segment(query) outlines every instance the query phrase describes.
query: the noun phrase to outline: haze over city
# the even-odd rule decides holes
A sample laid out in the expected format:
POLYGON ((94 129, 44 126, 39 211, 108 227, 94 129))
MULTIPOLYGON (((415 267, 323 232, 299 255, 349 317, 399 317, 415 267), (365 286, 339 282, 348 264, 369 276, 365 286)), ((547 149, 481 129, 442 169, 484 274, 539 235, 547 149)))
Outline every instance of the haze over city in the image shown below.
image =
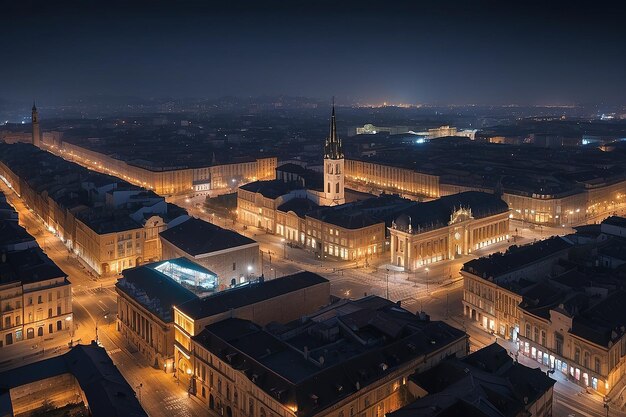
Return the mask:
POLYGON ((279 95, 322 97, 336 96, 340 103, 526 104, 621 104, 626 93, 626 34, 618 2, 537 1, 514 3, 490 1, 396 2, 350 1, 325 1, 213 2, 191 1, 176 3, 164 1, 106 2, 13 2, 4 4, 0 43, 5 58, 0 70, 0 99, 60 103, 69 98, 101 94, 144 97, 199 97, 279 95))

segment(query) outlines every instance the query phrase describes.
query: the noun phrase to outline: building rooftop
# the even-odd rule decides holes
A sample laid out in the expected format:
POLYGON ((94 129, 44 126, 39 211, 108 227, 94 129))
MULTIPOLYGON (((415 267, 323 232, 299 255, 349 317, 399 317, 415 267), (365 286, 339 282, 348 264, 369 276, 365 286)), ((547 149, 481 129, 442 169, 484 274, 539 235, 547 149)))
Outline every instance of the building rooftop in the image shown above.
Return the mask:
POLYGON ((67 284, 67 275, 53 262, 48 257, 39 247, 23 250, 5 253, 0 260, 0 284, 19 281, 25 284, 64 277, 67 284))
POLYGON ((626 228, 626 217, 612 216, 609 217, 602 221, 602 224, 605 224, 619 227, 626 228))
POLYGON ((397 229, 414 233, 435 229, 446 226, 452 221, 452 215, 460 209, 467 209, 471 210, 472 217, 478 219, 510 211, 508 205, 497 195, 486 193, 473 191, 469 191, 442 197, 431 201, 417 204, 408 208, 394 220, 394 224, 397 229))
POLYGON ((245 285, 222 291, 210 296, 199 299, 194 299, 176 306, 176 308, 191 318, 198 319, 208 317, 247 305, 253 304, 308 287, 324 283, 328 283, 328 280, 314 273, 306 271, 297 273, 272 280, 263 280, 245 285))
POLYGON ((238 187, 243 190, 255 193, 258 193, 267 198, 271 199, 275 199, 292 191, 300 189, 304 189, 304 185, 300 182, 296 181, 270 180, 264 181, 255 181, 238 187))
POLYGON ((191 218, 183 222, 160 233, 161 238, 190 255, 197 256, 257 243, 256 241, 231 230, 225 229, 200 219, 195 218, 191 218))
POLYGON ((12 245, 28 242, 32 242, 35 240, 33 236, 28 233, 25 228, 19 225, 17 221, 0 219, 0 248, 6 248, 12 245))
POLYGON ((123 209, 110 209, 100 208, 81 211, 76 214, 76 218, 82 222, 88 227, 99 234, 105 234, 114 233, 138 229, 142 227, 142 225, 133 220, 130 216, 130 212, 123 209))
POLYGON ((241 371, 267 394, 283 404, 297 408, 299 416, 310 416, 321 412, 341 400, 351 396, 360 389, 387 377, 410 361, 466 338, 465 333, 444 323, 424 320, 393 303, 382 298, 370 296, 356 301, 344 300, 284 326, 276 326, 276 330, 263 329, 249 321, 233 318, 207 326, 194 340, 235 368, 241 371))
POLYGON ((607 347, 623 336, 626 331, 626 303, 623 302, 626 297, 626 291, 622 290, 614 291, 605 298, 594 304, 589 308, 575 315, 572 321, 571 333, 590 341, 598 345, 607 347))
POLYGON ((389 227, 392 221, 399 213, 416 204, 415 202, 405 199, 393 194, 382 194, 382 195, 339 205, 322 207, 307 214, 311 217, 320 220, 330 224, 348 229, 357 229, 370 226, 376 224, 384 224, 389 227))
MULTIPOLYGON (((137 400, 135 393, 131 387, 121 374, 104 349, 93 343, 89 345, 76 345, 67 353, 0 373, 0 392, 5 392, 32 383, 63 374, 70 374, 74 376, 84 394, 92 417, 148 417, 137 400)), ((12 409, 0 410, 2 415, 12 415, 12 409)))
POLYGON ((357 155, 348 158, 402 168, 439 177, 439 183, 445 185, 468 186, 492 191, 501 190, 507 193, 527 196, 540 195, 544 198, 555 198, 582 192, 586 189, 617 182, 626 179, 626 170, 623 163, 623 156, 618 152, 603 152, 594 147, 558 148, 542 148, 537 146, 482 143, 464 138, 444 138, 414 146, 403 144, 399 147, 394 142, 376 149, 376 155, 368 157, 357 155))
POLYGON ((317 210, 320 206, 313 201, 307 198, 294 198, 277 207, 277 210, 286 213, 290 211, 294 212, 297 216, 301 218, 305 218, 305 215, 313 211, 317 210))
POLYGON ((563 237, 555 236, 547 239, 523 246, 510 246, 504 254, 499 252, 491 255, 470 261, 464 264, 462 270, 486 278, 492 277, 496 278, 501 275, 523 268, 532 263, 540 261, 541 259, 549 257, 573 247, 573 244, 563 237))
POLYGON ((198 265, 192 264, 183 257, 175 260, 158 262, 123 270, 123 277, 117 281, 116 286, 119 290, 125 293, 166 323, 172 322, 172 307, 199 297, 192 289, 198 287, 194 285, 189 288, 161 271, 157 268, 168 263, 177 264, 188 267, 192 267, 201 272, 211 273, 198 265))
POLYGON ((462 359, 448 358, 429 370, 411 376, 410 380, 426 391, 427 395, 394 412, 390 413, 389 417, 438 417, 447 416, 496 417, 525 415, 525 408, 536 401, 548 391, 556 382, 543 373, 539 368, 533 369, 514 362, 504 348, 494 343, 462 359))

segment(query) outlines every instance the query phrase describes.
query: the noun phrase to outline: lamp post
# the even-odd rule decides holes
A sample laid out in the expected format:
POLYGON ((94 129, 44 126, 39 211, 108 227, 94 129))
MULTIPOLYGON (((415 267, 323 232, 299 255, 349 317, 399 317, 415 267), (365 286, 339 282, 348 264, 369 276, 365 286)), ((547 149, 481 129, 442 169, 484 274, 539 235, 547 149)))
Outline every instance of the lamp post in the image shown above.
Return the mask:
POLYGON ((281 238, 281 240, 283 247, 283 258, 286 259, 287 259, 286 256, 286 243, 285 238, 281 238))
MULTIPOLYGON (((95 338, 96 344, 100 345, 99 341, 98 328, 98 324, 100 320, 100 318, 98 315, 95 320, 95 338)), ((106 314, 101 318, 107 319, 108 315, 106 314)))
POLYGON ((426 277, 425 282, 426 280, 427 295, 429 295, 428 276, 429 269, 427 266, 425 269, 426 277))

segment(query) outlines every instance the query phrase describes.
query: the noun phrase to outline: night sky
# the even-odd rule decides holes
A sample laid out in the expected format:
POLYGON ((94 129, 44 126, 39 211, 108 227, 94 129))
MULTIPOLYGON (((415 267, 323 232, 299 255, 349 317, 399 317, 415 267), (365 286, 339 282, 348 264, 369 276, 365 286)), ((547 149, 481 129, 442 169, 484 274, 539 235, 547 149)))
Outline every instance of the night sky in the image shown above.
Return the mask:
POLYGON ((496 104, 516 103, 525 104, 624 103, 626 96, 626 15, 618 3, 594 1, 588 4, 560 1, 524 2, 492 1, 414 1, 407 4, 393 1, 342 1, 228 2, 228 6, 207 2, 136 1, 132 2, 36 2, 22 0, 14 2, 4 1, 0 10, 0 99, 22 101, 34 99, 56 103, 70 98, 99 94, 150 97, 196 97, 286 95, 320 97, 338 96, 341 100, 365 103, 389 102, 455 104, 479 103, 496 104))

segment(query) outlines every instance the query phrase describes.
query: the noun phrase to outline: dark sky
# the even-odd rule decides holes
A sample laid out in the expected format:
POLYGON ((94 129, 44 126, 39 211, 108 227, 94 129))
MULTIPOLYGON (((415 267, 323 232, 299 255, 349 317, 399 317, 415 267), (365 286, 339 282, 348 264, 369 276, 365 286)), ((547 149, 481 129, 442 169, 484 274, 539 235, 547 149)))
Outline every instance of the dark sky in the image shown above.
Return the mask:
POLYGON ((378 1, 231 1, 219 6, 212 2, 118 1, 41 2, 8 0, 0 3, 0 99, 58 101, 73 97, 93 94, 188 97, 247 96, 283 94, 325 97, 335 95, 344 100, 367 102, 387 101, 421 103, 527 103, 536 104, 603 103, 624 104, 626 96, 626 15, 618 3, 595 1, 586 4, 569 1, 414 1, 410 2, 378 1))

